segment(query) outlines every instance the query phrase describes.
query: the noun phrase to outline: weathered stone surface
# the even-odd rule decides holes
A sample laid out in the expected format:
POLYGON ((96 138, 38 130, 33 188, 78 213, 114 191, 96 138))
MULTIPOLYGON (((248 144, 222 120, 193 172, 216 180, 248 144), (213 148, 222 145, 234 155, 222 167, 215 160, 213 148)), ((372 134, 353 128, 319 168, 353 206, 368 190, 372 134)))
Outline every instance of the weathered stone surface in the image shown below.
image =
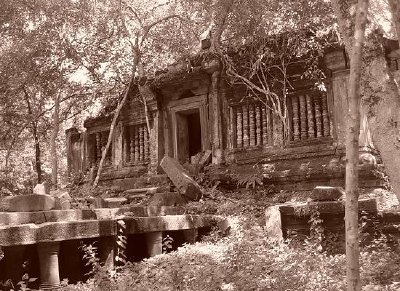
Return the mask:
POLYGON ((48 194, 48 188, 46 184, 44 183, 40 184, 38 184, 34 187, 33 192, 33 194, 38 194, 43 195, 48 194))
POLYGON ((313 201, 333 201, 337 200, 345 194, 343 188, 339 187, 322 186, 318 186, 314 188, 310 197, 313 201))
POLYGON ((266 223, 265 227, 267 234, 268 238, 273 241, 283 241, 282 222, 280 209, 280 205, 275 205, 277 206, 272 206, 267 208, 265 211, 265 215, 266 223))
MULTIPOLYGON (((344 201, 312 201, 307 203, 298 203, 286 204, 280 205, 280 212, 284 215, 304 215, 309 214, 312 209, 319 212, 322 214, 329 214, 344 213, 345 209, 345 205, 344 201)), ((377 213, 377 204, 376 199, 359 199, 359 212, 364 211, 368 213, 377 213)))
POLYGON ((56 209, 67 210, 71 208, 71 201, 72 199, 68 191, 64 190, 58 190, 54 191, 50 191, 50 195, 56 198, 56 203, 55 207, 56 209))
POLYGON ((30 195, 8 196, 0 200, 0 210, 10 212, 26 212, 43 211, 50 210, 55 208, 55 198, 49 195, 32 194, 30 195))
POLYGON ((181 164, 171 157, 165 156, 161 161, 160 165, 171 180, 180 193, 186 197, 191 200, 199 200, 202 196, 202 192, 199 185, 187 174, 181 164))
POLYGON ((187 201, 184 196, 176 192, 168 192, 164 193, 157 193, 153 195, 150 199, 149 204, 149 206, 170 206, 183 205, 187 203, 187 201))
POLYGON ((93 219, 97 219, 96 214, 94 211, 87 209, 75 209, 73 210, 54 210, 34 212, 0 212, 0 225, 10 225, 27 224, 31 223, 36 224, 41 224, 47 222, 72 221, 93 219))
POLYGON ((104 205, 107 208, 117 208, 127 203, 127 199, 123 197, 114 197, 112 198, 105 198, 103 199, 104 205))
MULTIPOLYGON (((74 221, 48 222, 40 224, 29 224, 0 226, 0 246, 20 245, 33 244, 40 242, 47 242, 99 237, 112 236, 116 235, 115 219, 105 219, 101 220, 88 220, 74 221)), ((130 234, 151 232, 184 230, 209 226, 213 223, 215 217, 207 215, 202 216, 196 215, 169 215, 167 216, 145 217, 128 217, 124 218, 126 225, 126 233, 130 234)))

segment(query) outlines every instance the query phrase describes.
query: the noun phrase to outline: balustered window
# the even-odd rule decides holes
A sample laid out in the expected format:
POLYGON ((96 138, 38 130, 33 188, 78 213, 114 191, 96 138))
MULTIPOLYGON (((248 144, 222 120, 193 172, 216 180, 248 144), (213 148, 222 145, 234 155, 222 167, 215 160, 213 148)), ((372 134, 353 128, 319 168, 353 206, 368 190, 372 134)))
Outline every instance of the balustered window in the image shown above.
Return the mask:
MULTIPOLYGON (((102 156, 102 153, 107 143, 109 134, 109 130, 104 130, 106 131, 101 131, 89 134, 88 139, 88 148, 89 162, 91 167, 94 166, 98 166, 102 156)), ((111 166, 112 164, 112 143, 111 143, 106 155, 103 166, 111 166)))
POLYGON ((312 90, 295 92, 288 98, 288 106, 291 129, 290 132, 290 141, 295 142, 316 139, 331 136, 330 131, 330 120, 327 99, 327 95, 323 92, 312 90))
POLYGON ((233 148, 248 148, 272 144, 272 139, 273 121, 271 111, 260 103, 246 103, 244 104, 238 104, 230 106, 230 119, 232 135, 232 144, 233 148))
POLYGON ((148 163, 150 159, 150 149, 149 134, 147 128, 146 123, 141 123, 143 124, 138 124, 125 126, 124 131, 124 143, 125 147, 124 152, 125 153, 124 158, 126 164, 137 164, 148 163))

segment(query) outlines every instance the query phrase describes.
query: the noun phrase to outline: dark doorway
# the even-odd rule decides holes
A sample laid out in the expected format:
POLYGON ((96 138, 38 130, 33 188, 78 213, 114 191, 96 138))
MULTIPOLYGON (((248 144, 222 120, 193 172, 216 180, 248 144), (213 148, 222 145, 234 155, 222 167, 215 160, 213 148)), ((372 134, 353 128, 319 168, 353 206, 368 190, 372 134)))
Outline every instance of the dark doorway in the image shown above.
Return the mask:
POLYGON ((191 156, 193 156, 202 151, 202 145, 201 126, 199 108, 178 112, 177 116, 177 156, 178 160, 183 164, 190 161, 191 156))
POLYGON ((187 115, 188 128, 189 142, 189 158, 194 155, 202 151, 201 136, 201 131, 200 116, 199 112, 196 112, 191 114, 187 115))

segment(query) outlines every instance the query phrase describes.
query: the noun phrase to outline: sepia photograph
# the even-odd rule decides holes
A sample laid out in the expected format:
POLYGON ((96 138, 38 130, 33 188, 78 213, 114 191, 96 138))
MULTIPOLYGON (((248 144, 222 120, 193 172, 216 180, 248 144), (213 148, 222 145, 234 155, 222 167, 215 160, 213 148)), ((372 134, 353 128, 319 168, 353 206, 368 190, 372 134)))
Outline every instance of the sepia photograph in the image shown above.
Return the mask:
POLYGON ((0 291, 37 290, 87 291, 400 291, 400 0, 0 0, 0 291))

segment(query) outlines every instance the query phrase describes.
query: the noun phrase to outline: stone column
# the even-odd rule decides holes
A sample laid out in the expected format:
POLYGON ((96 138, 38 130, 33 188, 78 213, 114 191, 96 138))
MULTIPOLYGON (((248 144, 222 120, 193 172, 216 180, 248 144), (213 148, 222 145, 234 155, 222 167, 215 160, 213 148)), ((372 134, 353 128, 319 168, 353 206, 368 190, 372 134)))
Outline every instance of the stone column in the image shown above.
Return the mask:
POLYGON ((41 243, 37 244, 38 253, 40 266, 40 278, 41 280, 40 289, 45 290, 51 290, 56 289, 60 287, 59 266, 58 254, 59 254, 60 242, 47 242, 45 243, 41 243))
POLYGON ((162 232, 151 232, 143 234, 145 235, 145 237, 146 245, 148 253, 148 256, 151 257, 162 253, 162 232))
POLYGON ((105 237, 101 239, 100 245, 98 251, 99 249, 99 258, 101 263, 103 263, 106 270, 110 270, 114 269, 115 263, 114 265, 115 249, 116 243, 114 235, 113 237, 105 237))

